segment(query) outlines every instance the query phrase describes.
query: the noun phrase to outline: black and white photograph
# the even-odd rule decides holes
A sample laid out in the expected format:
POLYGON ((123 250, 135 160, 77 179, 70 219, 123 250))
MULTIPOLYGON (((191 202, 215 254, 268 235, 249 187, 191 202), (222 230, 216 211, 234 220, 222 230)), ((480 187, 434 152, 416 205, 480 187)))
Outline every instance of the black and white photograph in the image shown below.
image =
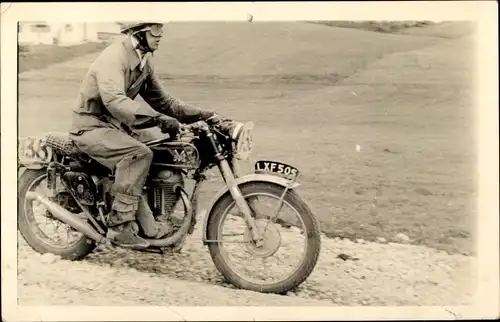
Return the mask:
POLYGON ((289 319, 484 318, 498 314, 498 92, 482 96, 497 85, 483 79, 479 67, 493 61, 498 68, 497 38, 479 32, 498 23, 488 15, 488 6, 469 6, 452 16, 454 1, 441 3, 442 15, 425 15, 426 10, 413 3, 398 16, 379 7, 380 19, 375 14, 376 3, 330 3, 332 14, 303 2, 303 17, 295 3, 258 3, 235 3, 226 20, 221 12, 231 3, 192 4, 146 3, 70 3, 24 4, 25 12, 14 3, 2 5, 2 20, 9 18, 8 30, 2 30, 2 46, 9 40, 9 60, 2 49, 2 282, 9 278, 11 289, 3 286, 4 321, 43 319, 38 307, 45 307, 44 320, 112 319, 117 320, 219 320, 216 313, 194 316, 195 308, 235 309, 225 320, 289 319), (171 308, 169 315, 140 315, 138 309, 171 308), (478 53, 484 44, 496 52, 478 53), (420 8, 420 15, 411 16, 411 8, 420 8), (49 307, 63 310, 50 316, 49 307), (380 309, 397 310, 386 315, 380 309))

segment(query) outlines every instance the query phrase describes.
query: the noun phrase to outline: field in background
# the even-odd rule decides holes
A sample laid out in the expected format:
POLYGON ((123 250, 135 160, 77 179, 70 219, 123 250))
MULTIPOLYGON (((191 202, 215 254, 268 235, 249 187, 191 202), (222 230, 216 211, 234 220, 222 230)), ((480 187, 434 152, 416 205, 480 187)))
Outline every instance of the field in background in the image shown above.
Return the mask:
MULTIPOLYGON (((449 23, 405 30, 404 34, 377 33, 358 29, 338 28, 317 24, 287 23, 174 23, 168 26, 163 46, 154 54, 158 70, 168 91, 187 102, 206 108, 216 109, 223 115, 241 120, 253 120, 256 125, 254 158, 276 159, 296 166, 302 171, 300 192, 321 219, 323 230, 334 236, 372 240, 380 236, 392 241, 397 233, 404 233, 416 242, 452 252, 473 253, 473 234, 475 227, 475 144, 473 135, 472 72, 473 42, 470 25, 449 23)), ((51 130, 66 130, 70 125, 70 110, 80 81, 98 52, 44 69, 32 70, 20 75, 19 92, 20 136, 51 130)), ((201 207, 205 206, 223 182, 213 178, 205 188, 201 207)), ((23 58, 28 61, 42 61, 36 54, 23 58)))
POLYGON ((71 46, 47 45, 33 45, 31 46, 27 45, 19 46, 18 50, 19 54, 18 59, 19 69, 19 73, 31 70, 43 68, 55 63, 60 63, 81 56, 100 51, 107 47, 108 43, 94 42, 89 42, 71 46))

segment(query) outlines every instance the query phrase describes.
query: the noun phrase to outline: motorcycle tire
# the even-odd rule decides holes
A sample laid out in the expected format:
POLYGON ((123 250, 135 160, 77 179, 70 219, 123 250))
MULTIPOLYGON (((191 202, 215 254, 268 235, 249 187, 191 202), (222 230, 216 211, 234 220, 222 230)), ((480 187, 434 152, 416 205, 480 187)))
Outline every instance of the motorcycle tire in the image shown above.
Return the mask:
POLYGON ((39 238, 37 236, 33 231, 29 222, 28 216, 25 212, 25 196, 32 183, 44 176, 46 176, 46 171, 43 169, 37 170, 25 169, 19 179, 18 189, 19 193, 18 202, 18 230, 26 242, 32 249, 41 254, 50 253, 60 256, 62 259, 74 261, 80 260, 84 258, 96 248, 95 242, 91 239, 84 235, 77 242, 70 246, 66 247, 55 247, 48 244, 39 238))
MULTIPOLYGON (((272 284, 262 285, 243 279, 231 269, 230 265, 224 260, 224 256, 221 253, 220 244, 216 242, 212 242, 208 243, 209 251, 214 264, 218 270, 226 279, 230 283, 239 288, 264 293, 270 293, 283 294, 295 288, 304 282, 312 272, 315 267, 319 257, 321 244, 319 223, 308 206, 299 196, 295 191, 289 190, 284 199, 290 206, 297 210, 304 223, 308 238, 305 258, 298 269, 290 276, 283 280, 272 284)), ((231 207, 235 207, 233 198, 230 193, 226 193, 216 204, 211 212, 207 228, 207 236, 209 240, 217 240, 220 222, 224 217, 224 213, 231 207)), ((257 193, 264 193, 280 199, 284 188, 275 184, 264 182, 250 182, 239 187, 245 199, 250 195, 257 193)))

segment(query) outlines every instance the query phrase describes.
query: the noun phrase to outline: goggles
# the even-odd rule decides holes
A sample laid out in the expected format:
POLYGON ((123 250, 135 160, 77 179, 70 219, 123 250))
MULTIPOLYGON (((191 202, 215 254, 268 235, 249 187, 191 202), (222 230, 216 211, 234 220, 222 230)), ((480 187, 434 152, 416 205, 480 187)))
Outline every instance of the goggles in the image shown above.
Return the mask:
POLYGON ((146 31, 150 31, 151 35, 155 37, 159 37, 163 35, 163 26, 161 25, 154 25, 147 27, 141 30, 146 31))

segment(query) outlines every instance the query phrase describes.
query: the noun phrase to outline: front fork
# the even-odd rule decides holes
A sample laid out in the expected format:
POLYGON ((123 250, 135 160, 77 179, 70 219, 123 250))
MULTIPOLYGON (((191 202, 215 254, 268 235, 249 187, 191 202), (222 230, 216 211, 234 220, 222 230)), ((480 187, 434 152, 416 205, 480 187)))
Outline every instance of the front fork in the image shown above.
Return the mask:
POLYGON ((262 239, 255 223, 255 219, 251 215, 252 212, 240 190, 235 180, 235 174, 236 177, 240 174, 238 165, 234 161, 232 164, 233 170, 226 159, 220 161, 218 166, 221 173, 232 196, 241 212, 249 230, 252 238, 256 245, 256 246, 260 246, 262 243, 262 239))
POLYGON ((231 162, 231 166, 226 158, 221 154, 222 150, 220 146, 216 141, 214 134, 209 131, 206 127, 204 131, 215 153, 215 156, 218 160, 218 168, 232 196, 243 215, 243 217, 249 229, 252 239, 257 247, 259 247, 264 244, 257 227, 254 219, 251 214, 252 212, 241 192, 241 191, 236 183, 235 176, 240 176, 240 170, 237 162, 231 162))

